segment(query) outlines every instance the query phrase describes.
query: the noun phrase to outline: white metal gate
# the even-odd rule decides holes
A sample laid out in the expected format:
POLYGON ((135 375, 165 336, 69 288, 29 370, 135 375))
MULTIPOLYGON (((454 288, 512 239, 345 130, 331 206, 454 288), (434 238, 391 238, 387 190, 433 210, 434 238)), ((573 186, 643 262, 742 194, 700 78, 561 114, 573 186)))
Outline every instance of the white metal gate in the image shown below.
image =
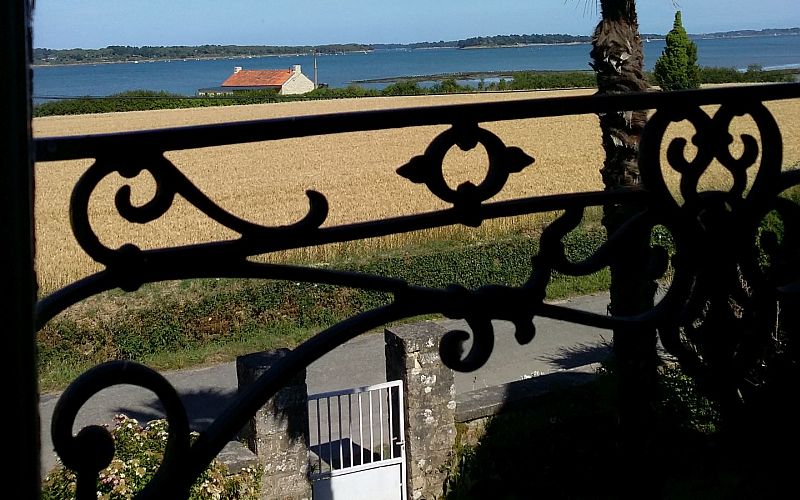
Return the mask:
POLYGON ((339 500, 362 499, 387 500, 406 500, 406 475, 404 437, 403 387, 401 380, 376 385, 317 394, 308 396, 310 428, 310 459, 312 471, 313 500, 339 500))

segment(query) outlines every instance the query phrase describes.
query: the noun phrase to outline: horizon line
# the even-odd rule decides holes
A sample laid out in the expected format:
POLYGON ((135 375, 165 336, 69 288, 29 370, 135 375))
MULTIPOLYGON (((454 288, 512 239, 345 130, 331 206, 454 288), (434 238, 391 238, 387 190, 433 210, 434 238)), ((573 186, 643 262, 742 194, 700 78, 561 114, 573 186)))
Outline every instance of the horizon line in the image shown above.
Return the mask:
MULTIPOLYGON (((576 35, 568 33, 542 33, 518 34, 508 33, 510 34, 478 35, 452 40, 404 42, 339 42, 312 44, 294 45, 276 44, 278 45, 262 44, 208 43, 193 45, 186 44, 156 45, 149 44, 135 45, 115 44, 92 48, 78 47, 53 48, 49 47, 33 47, 34 49, 57 50, 100 50, 111 47, 132 47, 136 48, 149 47, 196 47, 209 46, 232 47, 282 47, 289 48, 312 47, 322 47, 338 45, 397 45, 401 46, 430 43, 452 43, 477 38, 490 38, 504 36, 558 36, 585 37, 591 38, 592 35, 576 35)), ((800 30, 800 26, 778 28, 774 27, 756 29, 751 28, 698 33, 688 33, 688 35, 697 37, 742 32, 760 32, 774 30, 800 30)), ((643 36, 650 35, 666 36, 666 34, 652 33, 639 33, 643 36)))

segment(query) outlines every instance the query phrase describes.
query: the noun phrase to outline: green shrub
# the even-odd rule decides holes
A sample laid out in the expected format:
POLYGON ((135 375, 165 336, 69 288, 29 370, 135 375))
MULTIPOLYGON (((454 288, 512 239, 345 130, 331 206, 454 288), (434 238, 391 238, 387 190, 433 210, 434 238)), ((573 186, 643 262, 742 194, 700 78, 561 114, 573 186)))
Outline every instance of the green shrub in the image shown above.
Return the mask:
POLYGON ((167 109, 259 104, 308 100, 376 96, 381 95, 377 91, 352 85, 347 87, 334 89, 326 88, 316 89, 306 94, 298 95, 281 95, 273 90, 261 90, 239 91, 229 95, 190 97, 178 94, 140 90, 130 91, 103 97, 83 97, 45 102, 34 107, 34 117, 60 115, 69 115, 167 109))
POLYGON ((389 85, 382 90, 382 95, 389 96, 398 96, 421 95, 428 93, 426 89, 419 87, 416 81, 408 80, 405 80, 389 85))
POLYGON ((676 11, 673 29, 666 36, 666 45, 663 53, 656 61, 653 74, 658 85, 664 90, 696 89, 700 87, 699 70, 697 63, 697 47, 689 38, 682 24, 681 11, 676 11))
POLYGON ((515 73, 510 84, 511 89, 516 90, 525 90, 548 89, 596 87, 596 78, 593 72, 587 71, 585 72, 575 71, 573 72, 525 72, 515 73))
MULTIPOLYGON (((115 443, 115 455, 110 465, 100 472, 97 486, 98 498, 105 500, 130 499, 145 487, 155 474, 163 458, 167 436, 167 422, 163 420, 152 421, 144 428, 135 420, 124 415, 117 415, 114 428, 111 433, 115 443)), ((215 459, 208 468, 204 471, 191 488, 189 498, 193 500, 208 499, 231 499, 254 500, 259 499, 261 472, 255 469, 245 469, 235 474, 230 474, 225 465, 215 459)), ((48 476, 43 483, 42 496, 43 500, 61 500, 75 498, 76 477, 73 472, 59 464, 48 476)), ((193 433, 192 437, 196 438, 197 434, 193 433)))
POLYGON ((437 83, 432 86, 430 90, 431 93, 438 94, 457 93, 474 92, 474 88, 467 86, 460 86, 454 78, 448 78, 437 83))
POLYGON ((734 68, 710 67, 702 67, 700 70, 699 77, 702 83, 711 84, 732 83, 743 82, 743 75, 734 68))
POLYGON ((764 70, 757 66, 751 66, 744 72, 739 71, 734 68, 708 67, 700 67, 699 74, 700 83, 707 84, 738 83, 762 83, 774 82, 778 83, 794 81, 794 70, 764 70))
POLYGON ((34 116, 68 115, 81 114, 103 113, 160 109, 170 109, 217 105, 219 99, 207 98, 191 98, 177 94, 142 90, 136 90, 99 98, 86 96, 80 98, 52 101, 43 103, 34 107, 34 116))
POLYGON ((694 379, 688 376, 677 366, 668 366, 663 369, 659 378, 659 385, 661 393, 658 408, 661 418, 686 429, 706 433, 713 433, 719 424, 720 416, 719 406, 707 398, 701 393, 694 379))
POLYGON ((376 90, 366 88, 351 84, 343 88, 336 88, 324 87, 318 88, 302 96, 303 98, 314 99, 335 99, 346 98, 369 97, 379 96, 381 93, 376 90))

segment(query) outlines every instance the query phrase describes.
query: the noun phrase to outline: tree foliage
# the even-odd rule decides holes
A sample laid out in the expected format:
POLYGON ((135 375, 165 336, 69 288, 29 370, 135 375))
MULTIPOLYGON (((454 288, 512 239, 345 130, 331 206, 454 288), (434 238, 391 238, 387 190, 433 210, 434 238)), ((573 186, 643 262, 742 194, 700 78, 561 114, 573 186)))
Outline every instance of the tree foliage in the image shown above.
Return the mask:
POLYGON ((226 45, 176 46, 110 46, 98 49, 58 49, 36 48, 33 52, 34 64, 79 64, 149 60, 207 59, 216 58, 259 57, 278 55, 308 55, 315 52, 319 54, 336 54, 340 53, 369 51, 373 50, 372 45, 347 43, 349 44, 332 44, 317 46, 248 46, 226 45))
POLYGON ((678 90, 699 88, 700 83, 699 70, 697 63, 697 46, 689 38, 682 24, 681 12, 677 10, 673 28, 666 37, 666 48, 655 64, 654 73, 655 80, 663 90, 678 90))
POLYGON ((457 41, 458 48, 483 47, 499 47, 538 44, 577 43, 588 43, 591 39, 587 36, 577 36, 565 34, 513 34, 509 35, 500 35, 485 37, 474 37, 457 41))

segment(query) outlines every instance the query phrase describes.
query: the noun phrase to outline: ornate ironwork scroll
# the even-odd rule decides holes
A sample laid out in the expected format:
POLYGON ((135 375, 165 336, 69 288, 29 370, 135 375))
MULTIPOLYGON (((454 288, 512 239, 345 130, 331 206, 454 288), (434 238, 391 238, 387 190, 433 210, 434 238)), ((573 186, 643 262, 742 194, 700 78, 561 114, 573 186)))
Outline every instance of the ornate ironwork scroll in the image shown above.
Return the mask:
MULTIPOLYGON (((798 206, 779 196, 787 185, 780 182, 782 163, 782 144, 780 131, 773 117, 761 102, 744 99, 724 104, 711 117, 699 107, 682 110, 658 110, 650 120, 641 147, 642 178, 665 222, 676 237, 675 269, 686 283, 685 303, 679 314, 660 324, 660 336, 665 347, 680 360, 683 367, 697 378, 722 401, 734 405, 775 338, 779 286, 798 277, 797 270, 791 273, 785 265, 780 276, 762 258, 762 252, 775 253, 776 249, 767 242, 775 234, 759 234, 763 221, 771 211, 778 210, 786 221, 797 220, 798 206), (660 156, 664 137, 669 125, 686 119, 696 128, 692 143, 696 148, 694 159, 686 159, 686 138, 676 138, 665 149, 669 166, 680 175, 679 201, 670 192, 664 179, 660 156), (728 191, 700 191, 699 179, 715 161, 731 175, 732 185, 728 191), (730 152, 735 140, 728 130, 735 117, 749 117, 755 124, 760 137, 745 134, 740 137, 741 153, 737 158, 730 152), (753 184, 748 188, 748 173, 753 184)), ((791 221, 785 233, 787 239, 799 237, 791 221)))
POLYGON ((408 163, 398 169, 397 173, 413 182, 426 184, 432 193, 442 200, 451 203, 463 216, 465 225, 478 226, 481 222, 479 213, 480 204, 490 199, 502 190, 510 174, 519 172, 534 162, 533 158, 517 147, 506 147, 502 140, 492 133, 473 124, 466 125, 456 124, 450 129, 436 137, 423 155, 415 157, 408 163), (479 144, 483 145, 488 153, 489 163, 486 178, 477 186, 470 182, 463 183, 454 190, 448 186, 444 178, 443 163, 446 154, 453 146, 457 146, 465 152, 474 148, 479 144))
MULTIPOLYGON (((762 345, 769 326, 769 308, 779 293, 792 293, 797 287, 781 265, 762 266, 756 244, 760 222, 771 210, 797 222, 798 207, 776 195, 800 182, 798 173, 781 173, 781 135, 763 100, 800 97, 800 84, 676 93, 549 99, 299 118, 102 136, 37 140, 37 161, 95 157, 71 196, 71 224, 78 243, 104 269, 41 300, 37 312, 40 326, 66 307, 93 294, 116 287, 131 291, 148 282, 201 277, 248 277, 312 282, 382 291, 393 296, 388 305, 356 315, 317 334, 276 363, 234 401, 196 441, 189 446, 187 417, 173 389, 156 373, 133 362, 114 362, 94 368, 77 380, 63 395, 53 422, 54 443, 65 464, 78 472, 80 498, 93 498, 97 472, 107 465, 113 455, 109 436, 94 426, 73 437, 71 431, 78 408, 92 395, 111 384, 135 384, 154 391, 167 409, 171 437, 166 459, 142 497, 184 496, 190 485, 238 430, 294 373, 351 338, 394 320, 432 313, 466 320, 472 331, 450 331, 439 341, 442 360, 453 369, 468 371, 482 366, 491 356, 494 343, 493 319, 513 322, 517 341, 523 345, 535 338, 534 318, 547 317, 608 329, 626 325, 645 324, 658 327, 665 346, 692 367, 732 379, 754 360, 743 350, 762 345), (167 150, 432 124, 448 124, 453 127, 436 137, 425 152, 398 169, 398 175, 423 185, 451 207, 437 211, 341 226, 323 227, 329 210, 324 194, 308 191, 309 211, 299 222, 270 228, 233 216, 209 199, 163 156, 167 150), (456 284, 442 289, 413 286, 399 279, 326 269, 251 262, 248 257, 275 251, 459 224, 478 227, 484 220, 549 211, 564 213, 545 229, 527 281, 519 287, 493 285, 471 290, 456 284), (635 109, 657 109, 644 133, 640 164, 645 188, 491 201, 511 176, 533 163, 533 157, 477 125, 482 122, 635 109), (629 231, 652 230, 657 224, 668 228, 674 239, 673 278, 663 298, 650 310, 635 316, 606 316, 545 302, 546 288, 554 273, 585 276, 608 266, 621 251, 629 231), (129 186, 120 187, 114 199, 117 212, 130 223, 145 224, 166 214, 177 195, 183 197, 201 213, 237 234, 236 238, 212 243, 143 250, 130 243, 115 249, 102 244, 88 218, 89 197, 102 179, 114 172, 128 178, 146 174, 156 181, 156 194, 142 206, 133 206, 129 186), (586 207, 629 202, 644 208, 583 261, 574 263, 566 257, 563 239, 580 224, 586 207), (490 160, 482 183, 448 186, 442 172, 442 160, 453 146, 468 150, 482 144, 490 160), (697 154, 690 160, 685 159, 686 138, 674 139, 667 147, 667 162, 680 176, 680 201, 667 188, 660 157, 668 125, 686 119, 694 125, 697 154), (698 192, 698 179, 716 158, 735 180, 730 191, 698 192), (731 119, 744 113, 753 118, 761 138, 742 136, 743 152, 737 158, 729 151, 731 119), (759 313, 755 316, 720 314, 731 297, 759 313), (711 118, 700 105, 723 104, 711 118), (748 171, 759 163, 752 187, 747 188, 748 171), (692 328, 693 318, 707 317, 704 328, 692 328), (465 340, 472 338, 469 350, 462 353, 465 340)), ((666 248, 652 247, 648 272, 654 279, 665 275, 670 259, 666 248)), ((776 256, 781 243, 764 236, 764 248, 776 256)))

